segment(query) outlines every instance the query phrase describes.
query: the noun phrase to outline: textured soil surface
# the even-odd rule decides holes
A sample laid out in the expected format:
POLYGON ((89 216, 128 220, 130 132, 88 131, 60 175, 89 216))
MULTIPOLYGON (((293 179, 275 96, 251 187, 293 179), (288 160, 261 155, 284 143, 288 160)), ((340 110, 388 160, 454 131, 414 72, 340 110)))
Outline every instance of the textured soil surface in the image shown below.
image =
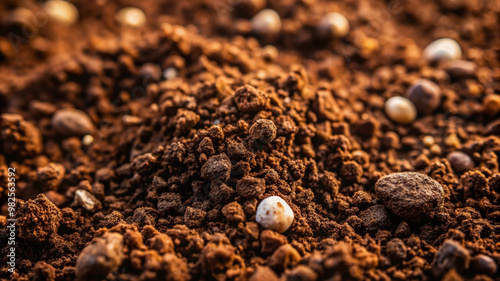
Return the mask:
POLYGON ((0 279, 10 280, 302 280, 500 280, 500 165, 500 3, 496 0, 384 1, 262 0, 176 1, 74 0, 80 19, 69 27, 49 20, 40 7, 44 1, 1 1, 0 6, 0 279), (282 233, 264 228, 255 220, 258 203, 271 195, 285 199, 295 214, 291 227, 282 233), (387 98, 405 96, 419 78, 434 82, 411 91, 426 98, 412 98, 419 113, 415 121, 405 125, 390 120, 383 107, 387 98), (449 62, 427 62, 422 53, 427 45, 443 36, 457 40, 462 50, 462 59, 449 62), (326 12, 340 12, 349 20, 350 32, 343 39, 325 39, 317 36, 316 26, 326 12), (282 19, 281 31, 273 36, 259 36, 252 31, 251 17, 264 8, 274 9, 282 19), (117 9, 128 6, 140 7, 147 16, 146 26, 138 28, 122 27, 115 18, 117 9), (8 244, 9 230, 10 167, 15 169, 15 246, 8 244), (7 265, 12 246, 16 255, 14 274, 7 265), (21 6, 33 14, 18 12, 21 6))

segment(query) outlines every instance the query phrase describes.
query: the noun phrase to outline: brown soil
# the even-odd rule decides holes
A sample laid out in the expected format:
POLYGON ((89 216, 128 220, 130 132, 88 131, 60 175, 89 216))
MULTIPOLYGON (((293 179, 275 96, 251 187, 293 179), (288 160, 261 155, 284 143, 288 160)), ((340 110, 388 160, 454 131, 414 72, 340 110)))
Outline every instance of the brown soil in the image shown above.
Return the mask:
POLYGON ((386 1, 261 0, 173 1, 72 1, 80 12, 79 21, 72 26, 35 22, 31 16, 12 20, 13 11, 20 6, 41 13, 39 2, 9 0, 0 2, 0 237, 0 279, 25 280, 334 280, 499 280, 500 248, 500 63, 499 2, 494 0, 386 1), (405 126, 391 121, 384 112, 384 101, 393 96, 404 96, 416 79, 428 79, 438 85, 441 98, 435 99, 437 88, 419 89, 422 95, 433 95, 431 106, 420 98, 418 120, 405 126), (284 234, 264 229, 254 220, 258 203, 273 194, 285 199, 296 215, 292 226, 284 234), (450 63, 427 63, 420 54, 429 43, 442 37, 454 38, 462 47, 463 60, 450 63), (352 31, 342 40, 319 39, 315 32, 318 21, 328 11, 339 11, 348 18, 352 31), (266 6, 280 13, 283 28, 277 36, 260 37, 253 35, 249 18, 266 6), (9 167, 15 168, 16 206, 15 274, 8 271, 9 237, 9 167), (121 27, 114 18, 115 11, 124 6, 137 6, 147 14, 147 26, 137 29, 121 27), (179 77, 168 80, 162 75, 167 68, 176 68, 179 77), (28 37, 24 31, 29 24, 36 26, 28 37))

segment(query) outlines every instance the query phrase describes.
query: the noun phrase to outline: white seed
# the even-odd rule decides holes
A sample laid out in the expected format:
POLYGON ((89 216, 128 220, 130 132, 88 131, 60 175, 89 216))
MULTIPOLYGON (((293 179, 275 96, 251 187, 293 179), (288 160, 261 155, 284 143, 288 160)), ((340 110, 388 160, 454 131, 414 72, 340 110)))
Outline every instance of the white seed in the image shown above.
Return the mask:
POLYGON ((68 25, 74 24, 78 20, 79 14, 78 9, 72 4, 66 1, 58 0, 49 0, 44 4, 43 8, 48 15, 53 19, 63 24, 68 25))
POLYGON ((93 210, 100 203, 92 194, 85 190, 77 190, 75 193, 75 200, 78 204, 80 206, 89 211, 93 210))
POLYGON ((346 17, 339 13, 333 12, 327 14, 323 16, 317 27, 318 35, 322 38, 330 38, 332 37, 337 38, 341 38, 345 36, 349 33, 350 26, 348 21, 346 17))
POLYGON ((178 72, 175 68, 171 67, 168 68, 166 68, 163 73, 163 77, 167 80, 172 80, 178 77, 178 72))
POLYGON ((455 40, 448 38, 443 38, 436 40, 430 44, 424 49, 423 54, 426 59, 430 61, 443 60, 459 60, 462 56, 462 52, 459 44, 455 40))
POLYGON ((386 101, 385 106, 385 111, 389 118, 396 122, 401 123, 410 123, 415 120, 417 115, 417 111, 413 103, 408 99, 400 96, 396 96, 391 98, 386 101))
POLYGON ((292 210, 288 204, 281 197, 277 196, 272 196, 263 200, 259 205, 256 212, 256 221, 265 228, 274 230, 281 233, 285 232, 291 225, 294 219, 294 214, 292 210))
POLYGON ((88 146, 92 145, 92 144, 94 140, 93 136, 91 135, 85 135, 82 139, 82 143, 84 146, 88 146))
POLYGON ((116 14, 116 20, 125 26, 133 27, 137 28, 138 27, 144 26, 146 22, 146 17, 143 11, 137 8, 133 7, 127 7, 119 10, 116 14))
POLYGON ((252 20, 252 30, 256 33, 260 35, 275 35, 281 31, 281 20, 279 14, 275 11, 271 9, 264 9, 254 16, 252 20))

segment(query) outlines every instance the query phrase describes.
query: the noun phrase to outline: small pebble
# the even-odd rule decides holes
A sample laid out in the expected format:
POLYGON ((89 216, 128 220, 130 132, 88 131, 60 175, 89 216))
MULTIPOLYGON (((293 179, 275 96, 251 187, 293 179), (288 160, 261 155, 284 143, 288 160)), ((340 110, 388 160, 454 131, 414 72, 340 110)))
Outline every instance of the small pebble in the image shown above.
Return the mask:
POLYGON ((282 233, 286 231, 291 225, 294 219, 294 214, 292 210, 288 204, 281 197, 277 196, 272 196, 262 200, 257 209, 256 216, 256 221, 265 228, 277 231, 277 232, 282 233))
POLYGON ((67 108, 56 111, 52 118, 51 123, 54 129, 59 133, 63 135, 70 136, 82 136, 87 134, 91 134, 94 130, 94 125, 92 121, 88 115, 84 112, 76 109, 67 108))
POLYGON ((117 270, 123 262, 124 257, 123 250, 124 252, 123 237, 120 233, 108 232, 103 237, 98 239, 95 243, 86 246, 79 255, 76 264, 76 277, 80 280, 99 280, 103 279, 112 272, 117 270))
POLYGON ((271 9, 264 9, 258 13, 253 17, 251 22, 252 26, 252 30, 257 34, 264 36, 270 36, 278 34, 281 30, 281 24, 282 26, 281 20, 279 14, 275 11, 271 9))
POLYGON ((99 206, 100 206, 100 202, 89 192, 85 190, 77 190, 75 193, 75 201, 76 201, 78 205, 82 207, 88 211, 91 211, 95 209, 99 206))
POLYGON ((459 45, 455 40, 448 38, 442 38, 433 42, 426 47, 423 52, 423 56, 429 61, 444 60, 457 60, 461 59, 462 55, 461 49, 459 45))
POLYGON ((474 62, 462 60, 455 60, 451 61, 448 61, 445 66, 446 71, 451 77, 456 78, 465 78, 473 76, 477 68, 476 64, 474 62))
POLYGON ((259 119, 251 126, 249 131, 250 137, 253 143, 255 148, 262 149, 268 144, 276 138, 277 132, 277 128, 272 120, 265 119, 259 119))
POLYGON ((172 80, 178 77, 178 72, 175 68, 171 67, 167 68, 166 68, 163 73, 163 77, 167 80, 172 80))
POLYGON ((375 185, 375 193, 379 200, 383 204, 391 211, 398 216, 408 221, 418 223, 431 218, 442 209, 444 201, 444 191, 442 186, 435 180, 424 174, 413 172, 403 172, 390 174, 379 179, 375 185))
POLYGON ((437 144, 435 144, 430 147, 430 151, 432 154, 437 156, 441 155, 442 151, 441 147, 437 144))
POLYGON ((94 139, 92 135, 85 135, 82 139, 82 143, 84 146, 88 146, 92 145, 92 144, 94 141, 94 139))
POLYGON ((452 134, 447 135, 444 140, 444 145, 450 148, 456 148, 460 147, 460 141, 458 137, 455 133, 450 133, 452 134))
POLYGON ((420 79, 415 81, 408 90, 407 95, 408 99, 414 104, 419 114, 426 115, 431 113, 438 108, 441 102, 441 91, 439 86, 433 82, 429 80, 425 79, 420 79))
POLYGON ((58 0, 48 0, 43 6, 43 8, 48 15, 53 19, 63 24, 68 25, 74 24, 78 20, 79 14, 78 9, 71 3, 66 1, 58 0))
POLYGON ((432 263, 432 271, 435 276, 439 277, 447 273, 450 269, 454 269, 461 272, 468 268, 470 260, 469 251, 458 243, 452 240, 446 240, 442 246, 439 249, 432 263))
POLYGON ((400 96, 396 96, 387 100, 385 104, 385 111, 389 118, 394 121, 400 123, 405 123, 403 124, 412 123, 416 118, 417 114, 417 110, 415 106, 409 99, 400 96))
POLYGON ((500 95, 494 94, 489 94, 483 101, 483 109, 486 114, 490 116, 494 116, 500 113, 500 95))
POLYGON ((495 260, 488 256, 487 255, 479 254, 472 259, 471 264, 473 269, 479 273, 485 273, 483 274, 493 275, 497 270, 497 265, 495 261, 495 260))
POLYGON ((146 21, 146 17, 143 11, 138 8, 132 7, 127 7, 120 9, 116 14, 116 20, 123 25, 126 26, 137 28, 145 25, 146 21))
POLYGON ((465 172, 474 168, 474 162, 470 156, 463 152, 457 151, 448 154, 447 159, 455 172, 461 174, 465 172))
POLYGON ((11 11, 10 12, 6 19, 6 23, 12 25, 18 25, 23 26, 27 28, 33 28, 32 23, 32 22, 36 17, 32 11, 26 8, 20 7, 19 7, 11 11))
POLYGON ((431 136, 425 136, 424 138, 423 136, 422 142, 424 145, 424 146, 428 148, 433 147, 431 146, 435 144, 435 141, 433 137, 431 136))
POLYGON ((317 31, 318 35, 322 38, 341 38, 346 36, 349 32, 350 27, 347 19, 344 15, 335 12, 331 12, 323 16, 319 23, 317 27, 317 31))

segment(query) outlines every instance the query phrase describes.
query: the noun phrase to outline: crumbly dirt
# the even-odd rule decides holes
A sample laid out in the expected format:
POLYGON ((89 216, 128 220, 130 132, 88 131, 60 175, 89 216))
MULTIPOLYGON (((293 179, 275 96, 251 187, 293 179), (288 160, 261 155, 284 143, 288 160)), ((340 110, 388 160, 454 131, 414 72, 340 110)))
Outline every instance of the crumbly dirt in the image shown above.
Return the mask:
POLYGON ((499 280, 500 248, 500 35, 498 31, 500 8, 498 1, 331 1, 316 0, 124 1, 72 1, 80 12, 79 22, 69 27, 24 17, 12 20, 13 10, 22 6, 41 16, 38 1, 9 0, 0 2, 0 207, 0 280, 264 280, 499 280), (393 123, 384 112, 384 101, 393 96, 407 96, 407 91, 417 79, 428 79, 440 88, 440 100, 431 113, 426 107, 412 124, 393 123), (292 225, 284 234, 264 229, 254 220, 258 203, 269 196, 280 196, 288 203, 296 216, 292 225), (9 272, 7 265, 8 168, 16 168, 16 273, 9 272), (454 38, 462 48, 463 60, 450 63, 427 63, 421 52, 431 42, 442 37, 454 38), (319 39, 314 28, 328 10, 344 13, 352 29, 345 39, 319 39), (282 31, 277 36, 259 37, 252 34, 250 18, 265 7, 275 9, 282 17, 282 31), (147 25, 138 29, 121 27, 113 16, 119 8, 134 5, 147 13, 147 25), (388 184, 377 180, 394 173, 406 173, 391 183, 391 193, 376 189, 388 184), (166 80, 164 70, 174 68, 179 77, 166 80), (36 27, 27 37, 22 28, 31 24, 36 27), (412 200, 407 211, 400 200, 412 200))

